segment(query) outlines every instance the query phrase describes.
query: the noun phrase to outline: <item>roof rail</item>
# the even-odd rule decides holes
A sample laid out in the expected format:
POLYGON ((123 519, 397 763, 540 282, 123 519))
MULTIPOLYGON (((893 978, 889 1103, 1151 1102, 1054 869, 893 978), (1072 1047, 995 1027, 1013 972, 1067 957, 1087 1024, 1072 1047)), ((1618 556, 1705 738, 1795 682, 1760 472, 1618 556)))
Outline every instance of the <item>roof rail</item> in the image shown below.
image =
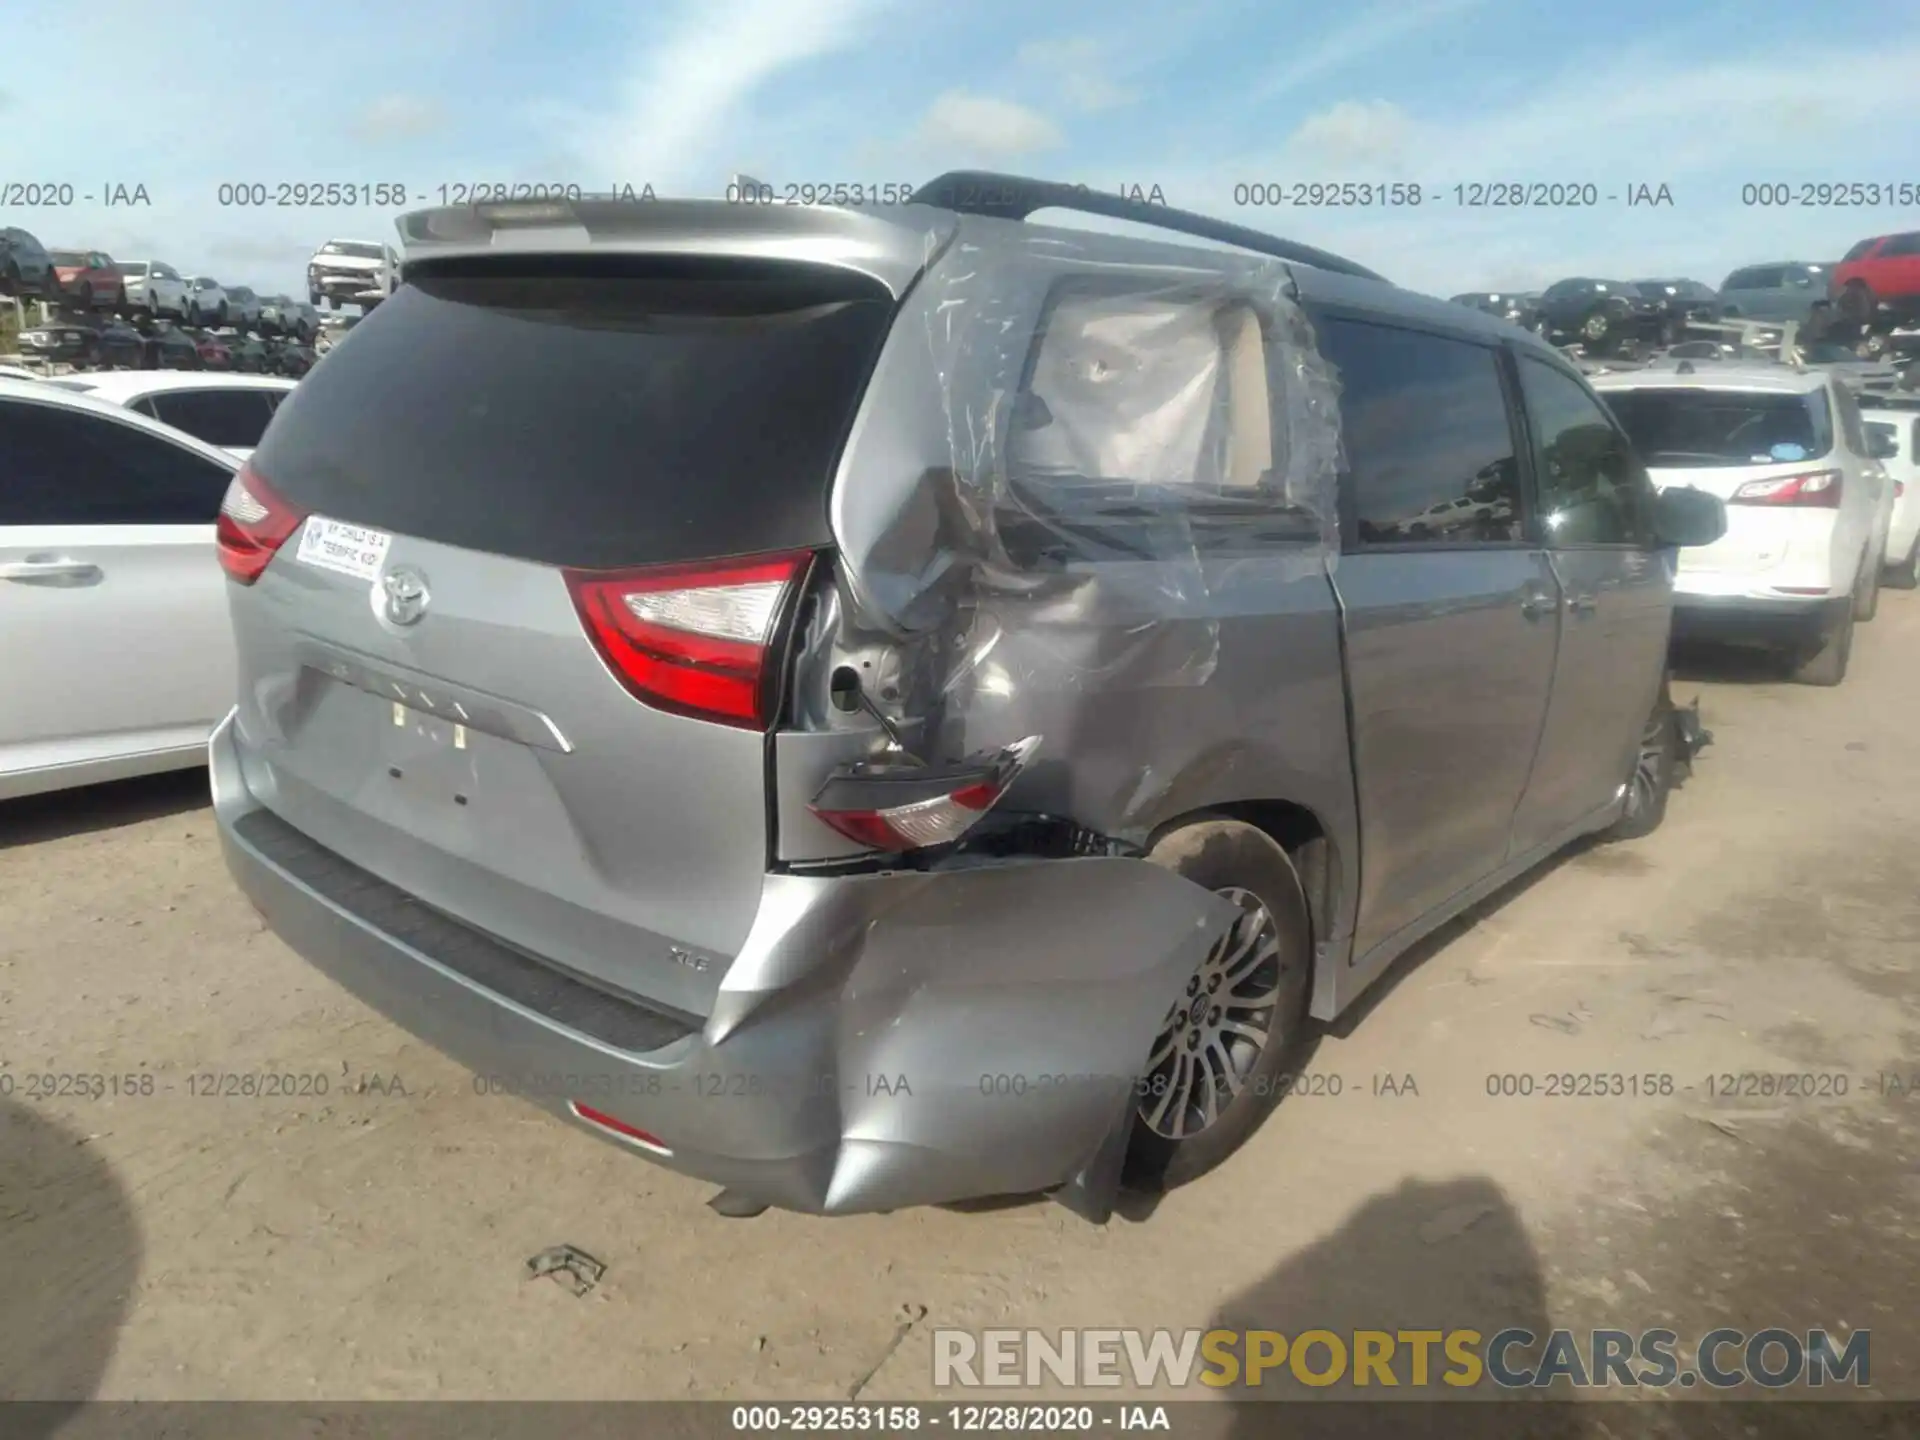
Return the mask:
POLYGON ((1330 252, 1280 239, 1267 233, 1165 205, 1093 191, 1084 186, 984 171, 953 171, 942 174, 916 191, 909 201, 962 213, 1018 221, 1043 208, 1060 208, 1127 221, 1212 240, 1327 271, 1384 282, 1379 274, 1330 252))

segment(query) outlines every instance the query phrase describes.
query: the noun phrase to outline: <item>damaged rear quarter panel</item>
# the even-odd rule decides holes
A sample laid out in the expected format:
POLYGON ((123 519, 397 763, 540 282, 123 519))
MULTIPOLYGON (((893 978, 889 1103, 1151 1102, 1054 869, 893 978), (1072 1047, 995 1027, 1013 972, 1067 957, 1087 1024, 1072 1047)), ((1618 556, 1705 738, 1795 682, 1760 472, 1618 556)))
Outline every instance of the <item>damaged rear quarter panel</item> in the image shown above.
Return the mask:
POLYGON ((1067 1180, 1087 1160, 1122 1114, 1151 1043, 1182 983, 1236 913, 1232 904, 1153 864, 1125 857, 1007 862, 961 869, 851 877, 770 876, 761 922, 728 972, 707 1028, 708 1064, 794 1096, 791 1118, 833 1128, 806 1157, 776 1154, 800 1128, 733 1134, 735 1123, 759 1125, 766 1112, 716 1104, 699 1143, 725 1154, 802 1160, 785 1203, 809 1210, 852 1211, 1044 1190, 1067 1180))
POLYGON ((1173 819, 1223 803, 1284 802, 1312 811, 1332 843, 1338 898, 1324 942, 1345 935, 1358 855, 1337 594, 1338 383, 1320 353, 1285 267, 1270 260, 1099 236, 969 219, 903 303, 842 457, 830 509, 840 556, 825 632, 812 635, 797 678, 809 743, 777 737, 782 859, 828 858, 849 853, 802 809, 829 767, 883 742, 867 715, 832 716, 818 698, 839 664, 888 681, 873 693, 918 755, 949 760, 1040 735, 1041 747, 1000 808, 1057 815, 1133 844, 1173 819), (1115 502, 1129 508, 1125 526, 1089 528, 1047 502, 1083 483, 1090 468, 1140 481, 1115 502))

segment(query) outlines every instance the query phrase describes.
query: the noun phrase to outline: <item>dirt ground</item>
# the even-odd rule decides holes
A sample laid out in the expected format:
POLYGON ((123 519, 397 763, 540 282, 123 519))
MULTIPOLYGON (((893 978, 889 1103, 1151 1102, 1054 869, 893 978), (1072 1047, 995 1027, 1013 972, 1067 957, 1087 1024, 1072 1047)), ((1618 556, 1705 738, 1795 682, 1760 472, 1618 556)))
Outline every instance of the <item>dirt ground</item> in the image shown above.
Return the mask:
POLYGON ((934 1326, 1354 1328, 1667 1326, 1694 1338, 1717 1326, 1873 1329, 1873 1393, 1920 1399, 1914 1296, 1920 1295, 1920 853, 1912 811, 1920 789, 1920 596, 1887 593, 1839 690, 1796 688, 1722 655, 1688 661, 1676 693, 1699 696, 1715 740, 1650 840, 1573 852, 1420 947, 1317 1050, 1308 1069, 1341 1079, 1341 1094, 1291 1097, 1235 1161, 1201 1183, 1099 1229, 1044 1201, 825 1221, 780 1213, 725 1221, 704 1208, 709 1191, 510 1100, 476 1095, 471 1076, 379 1018, 292 957, 229 886, 197 774, 0 807, 0 1056, 13 1083, 0 1114, 0 1395, 52 1398, 904 1398, 930 1395, 934 1326), (187 1093, 192 1075, 250 1070, 330 1076, 325 1098, 207 1098, 187 1093), (526 1258, 559 1241, 581 1246, 609 1267, 588 1296, 522 1277, 526 1258), (1558 1072, 1672 1075, 1671 1095, 1558 1098, 1538 1092, 1558 1072), (1846 1076, 1846 1096, 1716 1096, 1710 1076, 1846 1076), (30 1095, 33 1075, 134 1076, 105 1098, 30 1095), (1538 1077, 1535 1095, 1490 1096, 1488 1075, 1538 1077))

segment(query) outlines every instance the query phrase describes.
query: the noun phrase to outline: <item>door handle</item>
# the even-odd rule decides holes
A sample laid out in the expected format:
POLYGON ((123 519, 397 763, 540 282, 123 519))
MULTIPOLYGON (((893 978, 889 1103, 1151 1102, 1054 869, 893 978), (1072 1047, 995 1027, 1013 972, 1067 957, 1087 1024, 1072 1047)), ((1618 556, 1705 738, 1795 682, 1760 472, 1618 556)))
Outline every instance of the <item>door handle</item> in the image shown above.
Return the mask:
POLYGON ((1571 597, 1568 601, 1568 608, 1576 614, 1586 615, 1594 613, 1597 608, 1597 596, 1590 593, 1571 597))
POLYGON ((21 583, 32 583, 44 581, 63 582, 76 585, 92 583, 102 578, 103 571, 97 565, 64 557, 46 556, 30 556, 21 561, 0 563, 0 579, 21 583))
POLYGON ((1525 594, 1521 602, 1522 613, 1529 619, 1541 619, 1555 612, 1556 606, 1553 596, 1542 590, 1532 590, 1525 594))

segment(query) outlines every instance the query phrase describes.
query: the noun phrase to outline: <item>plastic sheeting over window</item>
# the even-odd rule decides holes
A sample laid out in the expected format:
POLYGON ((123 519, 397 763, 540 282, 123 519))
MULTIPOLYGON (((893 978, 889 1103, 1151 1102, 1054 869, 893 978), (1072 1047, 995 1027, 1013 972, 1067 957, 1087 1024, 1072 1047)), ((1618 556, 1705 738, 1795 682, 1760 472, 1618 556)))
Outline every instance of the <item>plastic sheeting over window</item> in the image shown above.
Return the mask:
POLYGON ((833 510, 842 555, 843 619, 869 628, 897 679, 892 718, 919 732, 924 754, 964 754, 1018 726, 1011 716, 1045 694, 1110 697, 1209 682, 1219 664, 1223 622, 1264 611, 1280 585, 1325 573, 1337 555, 1338 388, 1279 261, 999 222, 970 222, 906 299, 847 449, 833 510))

